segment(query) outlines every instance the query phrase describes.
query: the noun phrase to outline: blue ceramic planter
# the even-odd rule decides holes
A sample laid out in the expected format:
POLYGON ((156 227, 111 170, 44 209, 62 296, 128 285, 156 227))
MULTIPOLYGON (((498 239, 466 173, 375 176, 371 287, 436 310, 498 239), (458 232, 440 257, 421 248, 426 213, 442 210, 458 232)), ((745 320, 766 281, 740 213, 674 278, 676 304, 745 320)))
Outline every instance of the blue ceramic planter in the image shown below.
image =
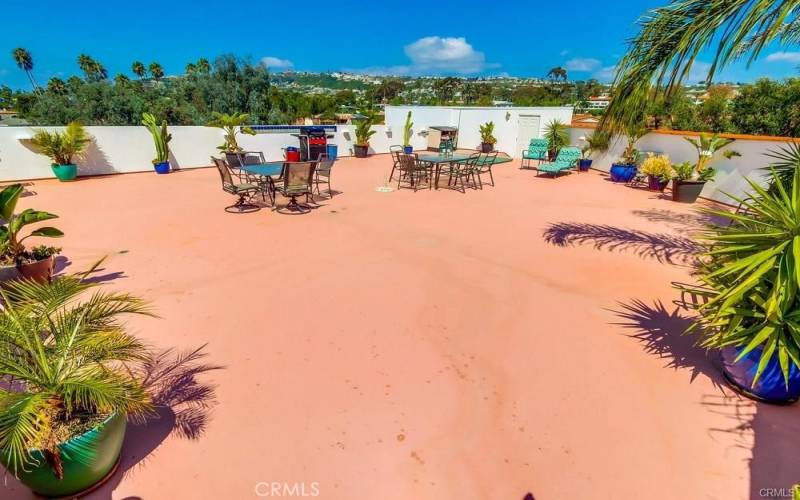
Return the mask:
POLYGON ((584 172, 589 170, 593 162, 593 160, 589 159, 579 159, 578 161, 578 165, 579 171, 583 171, 584 172))
POLYGON ((413 152, 413 146, 404 146, 403 148, 404 154, 412 154, 413 152))
POLYGON ((637 170, 637 166, 634 164, 625 164, 613 163, 610 169, 610 177, 613 182, 622 182, 626 183, 632 180, 636 174, 637 170))
POLYGON ((167 162, 157 163, 154 164, 154 168, 157 174, 168 174, 170 171, 170 165, 168 161, 167 162))
POLYGON ((784 379, 777 354, 774 354, 756 384, 752 384, 760 359, 762 348, 756 348, 738 362, 733 362, 744 347, 731 347, 721 350, 721 360, 725 377, 732 386, 746 396, 769 403, 778 404, 787 404, 792 403, 800 399, 800 370, 791 362, 788 387, 784 379))

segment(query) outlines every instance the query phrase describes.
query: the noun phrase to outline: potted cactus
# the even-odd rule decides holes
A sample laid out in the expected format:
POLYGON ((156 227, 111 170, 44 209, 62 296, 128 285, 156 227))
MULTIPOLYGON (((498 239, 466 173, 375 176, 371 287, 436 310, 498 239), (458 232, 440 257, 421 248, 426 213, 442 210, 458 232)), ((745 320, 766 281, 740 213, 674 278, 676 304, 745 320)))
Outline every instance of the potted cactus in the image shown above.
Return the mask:
POLYGON ((413 147, 410 142, 411 141, 413 122, 411 121, 412 113, 410 110, 407 115, 403 133, 403 148, 405 154, 409 154, 413 153, 413 147))
POLYGON ((497 141, 496 137, 493 135, 495 124, 491 121, 484 124, 479 127, 481 138, 481 152, 486 153, 492 152, 497 141))
POLYGON ((168 131, 166 120, 162 121, 161 125, 158 124, 155 116, 149 113, 143 113, 142 118, 142 123, 149 131, 152 135, 156 152, 156 156, 152 161, 156 173, 161 174, 167 174, 170 172, 169 153, 170 155, 169 143, 172 138, 168 131))
POLYGON ((74 121, 67 125, 63 132, 58 131, 36 130, 33 137, 29 141, 36 152, 50 158, 53 162, 51 166, 54 174, 60 181, 67 181, 74 180, 77 175, 77 167, 73 162, 74 158, 81 157, 91 139, 80 122, 74 121))

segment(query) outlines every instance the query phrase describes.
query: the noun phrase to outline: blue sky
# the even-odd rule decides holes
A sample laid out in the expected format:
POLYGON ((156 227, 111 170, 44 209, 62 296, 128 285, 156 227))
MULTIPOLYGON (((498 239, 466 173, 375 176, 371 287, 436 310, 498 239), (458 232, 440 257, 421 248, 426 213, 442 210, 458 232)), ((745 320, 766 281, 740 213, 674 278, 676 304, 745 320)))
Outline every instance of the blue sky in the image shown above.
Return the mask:
MULTIPOLYGON (((28 22, 5 22, 0 39, 0 83, 16 88, 28 88, 27 77, 14 65, 10 52, 19 45, 33 52, 36 79, 44 84, 51 75, 65 78, 77 72, 76 57, 85 52, 105 65, 111 76, 119 72, 129 74, 132 60, 161 63, 168 74, 181 74, 186 63, 202 57, 211 59, 226 52, 267 62, 275 71, 290 68, 313 71, 344 70, 397 74, 424 74, 544 76, 548 69, 559 64, 567 68, 571 79, 599 78, 607 81, 625 49, 625 42, 635 31, 634 21, 648 9, 664 4, 665 0, 537 2, 523 1, 490 2, 441 0, 437 2, 315 2, 315 8, 303 8, 301 2, 176 0, 139 0, 132 2, 82 0, 78 9, 74 3, 49 1, 33 4, 28 0, 4 0, 3 14, 6 21, 32 19, 28 22), (31 17, 32 6, 45 11, 31 17)), ((717 80, 751 81, 762 76, 781 78, 797 74, 800 52, 776 48, 748 69, 739 64, 724 71, 717 80)), ((699 71, 710 57, 700 58, 699 71)))

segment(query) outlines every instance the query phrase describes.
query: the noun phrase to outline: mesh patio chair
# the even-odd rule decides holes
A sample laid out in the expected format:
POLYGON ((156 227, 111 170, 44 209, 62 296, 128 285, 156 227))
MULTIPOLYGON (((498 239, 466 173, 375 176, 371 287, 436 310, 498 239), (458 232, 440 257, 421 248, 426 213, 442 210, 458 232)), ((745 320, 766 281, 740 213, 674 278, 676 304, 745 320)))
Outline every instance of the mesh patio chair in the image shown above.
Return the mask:
POLYGON ((478 185, 482 190, 483 183, 480 175, 488 173, 492 187, 496 186, 495 185, 492 172, 492 167, 496 160, 499 152, 493 152, 481 156, 475 167, 475 175, 477 179, 478 185))
POLYGON ((397 145, 392 145, 389 149, 391 155, 393 160, 393 164, 392 168, 388 182, 392 182, 395 172, 398 168, 400 162, 399 155, 404 152, 403 146, 397 145))
POLYGON ((333 194, 330 182, 332 168, 334 164, 334 160, 329 159, 327 155, 321 153, 314 172, 314 185, 316 188, 317 194, 321 194, 319 185, 326 182, 328 195, 332 198, 333 194))
POLYGON ((478 190, 480 184, 479 175, 480 163, 482 154, 477 152, 470 155, 468 159, 459 165, 457 165, 456 176, 461 179, 462 189, 468 186, 478 190))
POLYGON ((250 202, 253 196, 261 192, 260 187, 255 184, 242 182, 241 178, 235 175, 224 160, 212 157, 212 160, 217 168, 221 178, 223 190, 228 193, 238 196, 238 200, 235 204, 225 208, 226 211, 232 213, 246 213, 260 210, 260 207, 250 202))
POLYGON ((429 190, 432 186, 431 179, 431 168, 427 163, 419 160, 417 154, 412 154, 398 153, 399 163, 397 169, 399 173, 398 178, 398 189, 405 187, 413 189, 415 192, 419 187, 420 181, 423 180, 428 183, 429 190), (403 187, 403 183, 408 184, 403 187))
POLYGON ((278 211, 282 213, 292 213, 296 214, 307 213, 312 209, 308 206, 313 189, 315 162, 285 162, 282 175, 283 181, 282 185, 277 188, 277 192, 290 199, 290 201, 283 209, 278 211), (306 206, 297 202, 297 197, 304 195, 306 198, 306 206))

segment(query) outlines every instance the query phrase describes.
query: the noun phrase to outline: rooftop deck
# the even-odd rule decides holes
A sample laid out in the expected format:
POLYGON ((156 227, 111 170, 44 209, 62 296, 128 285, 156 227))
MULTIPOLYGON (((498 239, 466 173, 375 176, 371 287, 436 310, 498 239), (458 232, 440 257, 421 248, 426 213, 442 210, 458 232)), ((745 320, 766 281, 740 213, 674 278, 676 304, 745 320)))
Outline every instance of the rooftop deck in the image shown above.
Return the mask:
MULTIPOLYGON (((173 431, 175 418, 165 409, 160 420, 129 428, 119 473, 90 498, 255 498, 257 483, 304 483, 307 494, 316 482, 321 499, 523 499, 529 492, 537 499, 631 499, 758 498, 760 488, 787 487, 796 479, 800 408, 765 407, 741 400, 725 387, 712 362, 681 333, 690 319, 672 303, 678 296, 669 283, 689 279, 688 259, 696 249, 687 237, 703 220, 692 209, 647 192, 612 184, 597 172, 551 179, 518 169, 518 160, 495 167, 496 187, 477 191, 375 192, 389 174, 389 156, 340 160, 334 169, 333 188, 341 192, 308 215, 288 216, 267 210, 236 216, 222 210, 235 200, 221 190, 215 169, 185 171, 165 176, 138 173, 68 182, 36 181, 20 205, 59 213, 68 272, 85 269, 100 256, 110 256, 95 279, 151 299, 162 319, 133 318, 133 329, 158 348, 192 349, 207 343, 207 363, 225 366, 201 377, 216 388, 213 407, 178 417, 193 437, 173 431)), ((3 498, 29 498, 28 490, 9 479, 3 498)))

